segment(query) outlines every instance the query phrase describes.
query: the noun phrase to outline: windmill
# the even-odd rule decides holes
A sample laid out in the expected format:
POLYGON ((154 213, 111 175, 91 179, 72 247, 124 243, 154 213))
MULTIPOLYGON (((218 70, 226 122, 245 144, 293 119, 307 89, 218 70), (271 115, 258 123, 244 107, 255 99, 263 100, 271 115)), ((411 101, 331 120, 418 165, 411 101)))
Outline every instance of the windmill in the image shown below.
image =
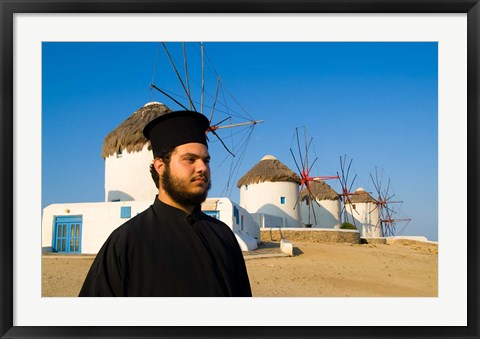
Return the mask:
POLYGON ((290 151, 301 180, 300 194, 294 207, 295 209, 300 201, 306 201, 309 210, 307 223, 305 223, 305 227, 312 227, 312 222, 311 217, 313 214, 314 223, 318 225, 317 217, 313 203, 314 203, 321 208, 314 190, 322 189, 326 190, 331 189, 330 197, 333 192, 333 199, 337 198, 335 192, 327 185, 322 181, 333 179, 338 179, 338 176, 312 176, 311 171, 318 158, 316 156, 310 164, 310 154, 313 141, 313 137, 310 137, 307 142, 307 134, 305 125, 300 133, 298 126, 295 130, 290 148, 290 151), (296 147, 292 145, 296 142, 296 147))
POLYGON ((380 221, 383 236, 394 236, 396 232, 396 224, 400 222, 407 222, 403 229, 407 226, 411 219, 407 218, 396 218, 396 215, 399 214, 399 209, 394 207, 394 204, 400 204, 404 201, 394 201, 395 194, 391 194, 390 179, 388 179, 387 183, 385 188, 382 181, 383 177, 383 169, 379 175, 378 170, 375 166, 375 176, 374 178, 370 172, 370 177, 375 188, 377 194, 378 208, 379 209, 380 221))
MULTIPOLYGON (((231 157, 228 179, 222 194, 229 195, 234 187, 231 182, 237 175, 252 133, 255 126, 264 120, 254 120, 248 113, 229 92, 207 56, 203 43, 199 43, 200 48, 195 50, 200 54, 200 64, 198 58, 193 60, 193 69, 197 70, 196 74, 200 73, 200 80, 192 74, 192 62, 187 60, 187 43, 174 43, 170 44, 176 49, 177 60, 181 58, 183 62, 176 62, 166 43, 162 42, 159 51, 162 46, 169 63, 173 70, 174 76, 170 74, 164 74, 163 79, 174 79, 167 82, 170 89, 154 84, 156 65, 150 88, 161 94, 185 110, 193 110, 206 115, 209 120, 210 125, 206 133, 210 144, 219 142, 228 154, 219 162, 217 167, 212 169, 212 173, 221 167, 231 157), (214 94, 206 89, 215 87, 214 94), (230 134, 219 132, 230 129, 230 134), (209 138, 207 134, 212 134, 215 138, 209 138), (231 141, 227 147, 227 139, 231 141), (231 130, 235 128, 235 133, 231 130)), ((190 43, 190 49, 198 47, 196 43, 190 43)), ((155 65, 159 58, 158 54, 155 65)))
POLYGON ((337 171, 337 175, 341 188, 341 193, 338 195, 342 198, 341 218, 343 221, 343 223, 349 223, 353 225, 357 228, 355 220, 354 214, 359 215, 359 212, 354 208, 355 206, 350 197, 355 193, 351 191, 357 177, 356 173, 350 182, 350 170, 353 160, 354 159, 350 159, 347 167, 347 157, 345 154, 344 157, 340 156, 340 175, 337 171))

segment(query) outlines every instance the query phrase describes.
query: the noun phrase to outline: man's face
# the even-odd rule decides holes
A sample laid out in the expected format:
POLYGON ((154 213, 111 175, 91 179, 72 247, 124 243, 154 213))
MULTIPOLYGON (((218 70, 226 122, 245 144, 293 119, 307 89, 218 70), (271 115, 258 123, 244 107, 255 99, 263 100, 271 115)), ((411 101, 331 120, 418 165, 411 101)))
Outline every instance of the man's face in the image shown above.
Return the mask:
POLYGON ((211 185, 209 161, 210 163, 210 157, 207 147, 199 143, 188 143, 176 147, 172 154, 169 165, 165 167, 160 179, 163 190, 176 202, 184 206, 190 206, 197 205, 203 202, 206 198, 211 185))

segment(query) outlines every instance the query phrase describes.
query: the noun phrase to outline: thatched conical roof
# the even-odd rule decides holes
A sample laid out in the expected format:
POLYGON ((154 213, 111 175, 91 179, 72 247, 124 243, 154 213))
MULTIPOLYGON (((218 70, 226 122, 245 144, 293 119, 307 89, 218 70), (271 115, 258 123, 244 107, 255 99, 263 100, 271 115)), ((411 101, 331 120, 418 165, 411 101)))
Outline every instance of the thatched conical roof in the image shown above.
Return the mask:
POLYGON ((253 184, 264 182, 293 182, 299 184, 302 182, 299 176, 288 168, 288 167, 272 156, 265 156, 261 160, 238 181, 237 186, 239 188, 244 185, 253 184))
POLYGON ((378 201, 376 200, 368 193, 362 188, 358 188, 355 192, 349 195, 349 199, 351 203, 368 203, 366 202, 378 203, 378 201))
POLYGON ((171 112, 173 110, 162 104, 157 102, 147 103, 147 104, 135 112, 105 137, 102 150, 102 156, 104 159, 116 153, 120 149, 126 149, 127 152, 138 152, 142 150, 145 144, 150 142, 143 136, 143 129, 146 124, 158 116, 171 112))
MULTIPOLYGON (((315 179, 317 180, 310 182, 309 187, 312 194, 315 199, 319 201, 324 200, 339 200, 340 196, 326 183, 322 180, 315 179)), ((310 196, 308 189, 304 188, 300 193, 300 197, 301 201, 305 200, 306 198, 310 196)))

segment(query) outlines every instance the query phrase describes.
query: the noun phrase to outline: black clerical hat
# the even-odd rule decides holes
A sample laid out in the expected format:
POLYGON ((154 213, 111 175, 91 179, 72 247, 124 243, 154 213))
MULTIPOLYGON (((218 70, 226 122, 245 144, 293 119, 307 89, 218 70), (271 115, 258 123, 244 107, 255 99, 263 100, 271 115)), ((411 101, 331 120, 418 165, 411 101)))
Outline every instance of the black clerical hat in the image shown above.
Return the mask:
POLYGON ((164 114, 152 120, 144 127, 143 132, 144 136, 150 140, 154 156, 156 157, 169 150, 177 146, 188 143, 200 143, 207 146, 206 132, 209 127, 209 120, 203 114, 192 111, 176 111, 164 114))

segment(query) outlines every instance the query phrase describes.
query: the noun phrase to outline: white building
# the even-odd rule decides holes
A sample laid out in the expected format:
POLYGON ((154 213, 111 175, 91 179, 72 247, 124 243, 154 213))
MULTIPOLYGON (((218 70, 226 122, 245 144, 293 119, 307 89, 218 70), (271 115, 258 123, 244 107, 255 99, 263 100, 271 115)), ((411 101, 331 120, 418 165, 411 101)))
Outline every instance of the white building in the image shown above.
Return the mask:
POLYGON ((383 234, 381 226, 378 202, 368 193, 362 188, 358 188, 355 192, 349 195, 349 202, 345 208, 349 218, 355 218, 355 225, 360 233, 361 236, 365 238, 372 237, 383 237, 383 234))
MULTIPOLYGON (((133 217, 150 207, 154 200, 149 201, 135 201, 51 204, 43 210, 42 227, 42 251, 47 252, 70 253, 96 254, 112 231, 133 217)), ((242 250, 246 251, 256 249, 260 241, 260 232, 251 215, 245 210, 227 198, 208 198, 202 205, 202 211, 206 214, 221 220, 232 229, 242 250)))
POLYGON ((307 227, 319 228, 340 229, 341 225, 341 200, 339 194, 332 189, 327 183, 320 179, 315 179, 315 181, 310 182, 309 189, 305 188, 300 192, 301 210, 301 223, 307 227))
MULTIPOLYGON (((107 135, 104 141, 102 152, 105 162, 105 202, 91 203, 75 203, 53 204, 44 208, 42 219, 42 249, 46 252, 73 253, 96 253, 113 230, 149 207, 153 202, 158 191, 152 178, 149 169, 153 156, 148 140, 143 137, 143 128, 149 121, 172 110, 160 103, 149 103, 135 112, 117 128, 107 135)), ((260 232, 251 215, 244 209, 227 198, 208 198, 202 205, 202 211, 221 220, 232 229, 243 251, 256 249, 260 241, 260 232)))
POLYGON ((298 198, 298 188, 301 181, 300 177, 273 156, 267 155, 262 159, 238 181, 237 186, 240 190, 240 206, 244 208, 252 215, 260 227, 300 227, 300 206, 297 202, 298 198))

